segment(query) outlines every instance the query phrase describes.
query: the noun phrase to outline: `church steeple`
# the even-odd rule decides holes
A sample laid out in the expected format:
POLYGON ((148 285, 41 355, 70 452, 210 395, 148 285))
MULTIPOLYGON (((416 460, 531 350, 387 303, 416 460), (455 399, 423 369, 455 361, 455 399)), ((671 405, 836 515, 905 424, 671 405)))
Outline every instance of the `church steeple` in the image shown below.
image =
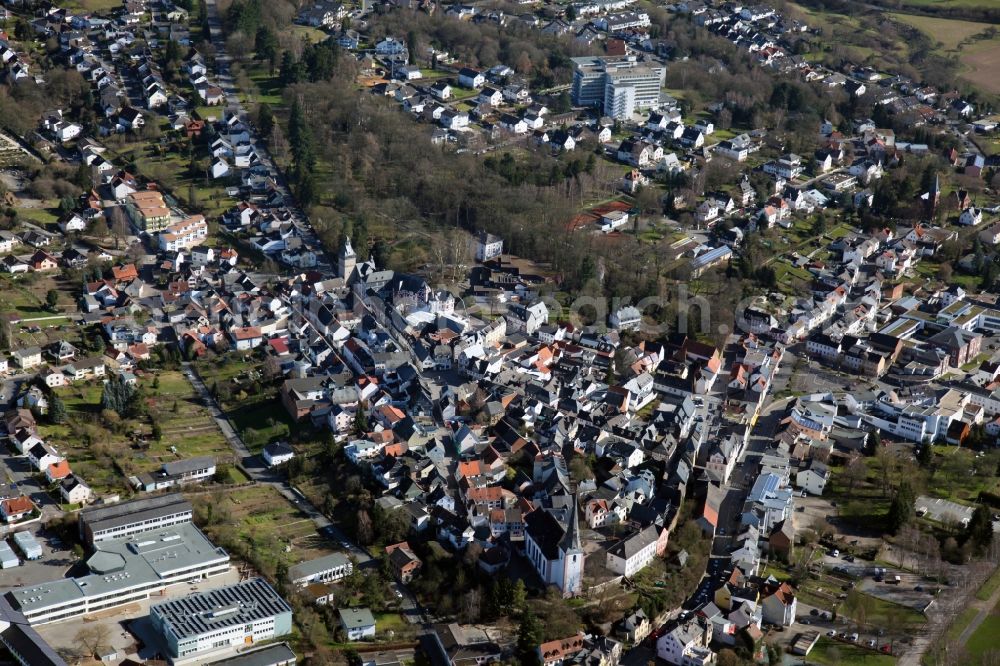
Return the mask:
POLYGON ((350 241, 350 237, 345 236, 338 258, 338 268, 341 277, 349 284, 354 276, 357 262, 357 258, 350 241))
POLYGON ((583 579, 586 555, 582 548, 580 534, 578 514, 579 508, 576 494, 572 496, 571 514, 567 527, 558 546, 558 553, 562 570, 561 580, 559 585, 564 597, 576 596, 582 593, 583 579))
POLYGON ((582 552, 582 548, 578 520, 578 507, 576 494, 574 494, 573 499, 570 518, 567 528, 559 545, 560 550, 566 554, 573 552, 582 552))

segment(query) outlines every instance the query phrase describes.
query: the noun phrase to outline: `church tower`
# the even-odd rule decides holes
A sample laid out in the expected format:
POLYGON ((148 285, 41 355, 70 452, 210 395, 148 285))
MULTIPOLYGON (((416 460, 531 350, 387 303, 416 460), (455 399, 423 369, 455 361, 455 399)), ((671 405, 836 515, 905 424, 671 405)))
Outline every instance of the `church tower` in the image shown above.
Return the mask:
POLYGON ((567 528, 559 544, 559 553, 563 570, 561 589, 565 598, 582 594, 582 583, 585 559, 585 554, 582 548, 579 529, 577 496, 574 494, 571 510, 571 514, 567 528))
POLYGON ((352 247, 349 237, 345 237, 345 239, 338 256, 338 270, 340 275, 345 281, 345 283, 350 284, 354 277, 357 261, 357 257, 352 247))

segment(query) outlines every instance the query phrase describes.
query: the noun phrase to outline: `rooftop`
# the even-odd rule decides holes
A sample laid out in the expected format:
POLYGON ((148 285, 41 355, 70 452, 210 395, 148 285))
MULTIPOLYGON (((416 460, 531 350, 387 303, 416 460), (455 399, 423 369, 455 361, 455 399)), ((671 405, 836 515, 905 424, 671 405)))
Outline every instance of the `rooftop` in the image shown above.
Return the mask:
POLYGON ((284 613, 291 613, 291 608, 263 578, 255 578, 237 584, 150 606, 150 614, 157 614, 179 640, 217 630, 221 627, 244 625, 284 613))

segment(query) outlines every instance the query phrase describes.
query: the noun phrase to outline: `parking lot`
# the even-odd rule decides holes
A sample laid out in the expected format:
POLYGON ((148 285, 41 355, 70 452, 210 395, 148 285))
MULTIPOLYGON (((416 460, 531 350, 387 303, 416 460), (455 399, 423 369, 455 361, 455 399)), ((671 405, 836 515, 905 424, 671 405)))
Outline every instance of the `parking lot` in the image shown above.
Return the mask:
POLYGON ((46 530, 40 529, 37 522, 26 526, 26 531, 32 532, 42 547, 43 555, 40 559, 28 561, 23 559, 23 555, 14 544, 13 539, 8 538, 8 542, 22 560, 22 564, 16 568, 5 569, 0 577, 0 589, 4 590, 24 586, 29 586, 63 577, 70 568, 78 562, 76 556, 56 537, 46 530))
POLYGON ((916 512, 918 516, 924 516, 937 522, 945 524, 955 523, 966 525, 971 519, 975 508, 944 499, 919 496, 916 502, 916 512))
POLYGON ((921 612, 934 600, 936 589, 946 594, 949 586, 926 581, 921 575, 900 569, 878 565, 882 572, 877 581, 875 575, 875 565, 870 562, 859 560, 852 562, 826 554, 821 560, 822 564, 832 571, 845 573, 858 580, 857 589, 874 597, 921 612), (895 582, 898 575, 899 583, 895 582))

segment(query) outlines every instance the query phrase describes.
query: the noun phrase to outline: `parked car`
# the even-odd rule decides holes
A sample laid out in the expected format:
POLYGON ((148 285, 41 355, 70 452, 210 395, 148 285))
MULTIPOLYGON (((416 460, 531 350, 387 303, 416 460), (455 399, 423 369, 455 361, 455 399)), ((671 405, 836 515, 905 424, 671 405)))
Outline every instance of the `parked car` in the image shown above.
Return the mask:
POLYGON ((857 641, 859 637, 859 633, 852 633, 848 638, 849 641, 855 642, 857 641))

